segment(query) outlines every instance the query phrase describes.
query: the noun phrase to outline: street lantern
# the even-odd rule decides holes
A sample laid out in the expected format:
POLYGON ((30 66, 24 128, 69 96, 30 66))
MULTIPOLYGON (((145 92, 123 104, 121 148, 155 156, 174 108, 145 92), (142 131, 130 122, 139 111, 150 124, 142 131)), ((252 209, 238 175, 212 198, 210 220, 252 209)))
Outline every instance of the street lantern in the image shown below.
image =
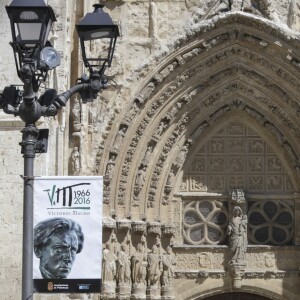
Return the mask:
POLYGON ((119 33, 118 25, 114 23, 108 13, 105 13, 102 8, 105 6, 99 4, 94 4, 94 9, 95 8, 93 13, 87 13, 85 16, 76 27, 80 40, 81 47, 83 60, 86 68, 88 68, 91 74, 97 71, 101 77, 103 74, 106 68, 111 66, 114 50, 117 38, 120 34, 119 33), (89 53, 88 48, 92 40, 100 40, 104 42, 104 47, 99 54, 98 57, 88 57, 87 53, 89 53))
POLYGON ((56 19, 52 8, 46 5, 43 0, 13 0, 9 6, 5 6, 10 20, 12 33, 13 45, 18 46, 25 50, 30 50, 37 47, 43 48, 47 42, 47 38, 53 23, 56 19))
POLYGON ((43 51, 43 48, 48 44, 47 39, 53 23, 56 19, 52 8, 46 5, 43 0, 13 0, 9 6, 6 6, 7 13, 10 20, 12 36, 12 40, 11 44, 13 48, 18 75, 22 79, 21 69, 24 62, 28 63, 30 59, 39 65, 35 66, 38 69, 48 70, 59 65, 60 61, 57 51, 51 47, 53 50, 51 54, 52 55, 51 64, 48 63, 49 59, 46 54, 50 51, 43 51), (53 59, 53 51, 55 54, 55 59, 53 59), (36 58, 40 58, 38 62, 36 58))

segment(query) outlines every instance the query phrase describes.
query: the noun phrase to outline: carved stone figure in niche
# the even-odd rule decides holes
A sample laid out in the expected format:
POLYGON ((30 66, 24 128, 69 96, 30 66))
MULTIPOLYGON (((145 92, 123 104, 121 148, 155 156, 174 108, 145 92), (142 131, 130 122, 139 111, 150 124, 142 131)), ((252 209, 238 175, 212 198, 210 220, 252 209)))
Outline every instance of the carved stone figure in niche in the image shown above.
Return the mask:
POLYGON ((299 0, 291 0, 289 7, 288 18, 288 25, 291 29, 299 31, 300 25, 300 4, 299 0))
POLYGON ((112 153, 108 162, 106 168, 104 179, 104 183, 107 185, 109 185, 110 181, 112 180, 113 172, 115 167, 115 163, 116 155, 113 153, 112 153))
POLYGON ((132 270, 132 283, 135 284, 142 284, 146 286, 146 273, 147 261, 147 257, 145 253, 144 252, 144 248, 142 244, 141 243, 137 245, 137 249, 135 254, 132 257, 132 266, 131 264, 132 270))
POLYGON ((134 118, 137 113, 139 109, 140 103, 136 98, 135 100, 131 106, 129 111, 126 117, 130 122, 133 118, 134 118))
POLYGON ((141 236, 141 242, 143 247, 145 247, 147 239, 146 238, 146 233, 143 233, 141 236))
POLYGON ((276 16, 275 15, 275 11, 273 6, 271 0, 222 0, 220 1, 221 3, 220 8, 217 9, 217 11, 226 11, 226 4, 230 11, 243 11, 266 17, 273 20, 276 16))
POLYGON ((173 119, 176 113, 179 111, 183 104, 182 105, 182 101, 181 103, 180 101, 176 103, 167 114, 167 118, 169 119, 173 119))
POLYGON ((234 203, 241 204, 245 204, 246 202, 244 192, 242 189, 235 189, 230 192, 232 202, 234 203))
POLYGON ((139 189, 139 192, 142 187, 143 187, 146 177, 145 178, 146 172, 146 166, 142 166, 142 168, 140 168, 136 176, 135 183, 135 188, 139 189))
POLYGON ((76 98, 74 101, 73 107, 72 110, 72 114, 74 127, 74 131, 80 131, 81 127, 81 108, 79 99, 76 98))
POLYGON ((241 11, 243 8, 243 2, 245 1, 239 0, 228 0, 229 9, 233 11, 241 11))
POLYGON ((186 142, 181 149, 179 154, 178 155, 176 159, 176 163, 180 166, 185 162, 186 156, 189 149, 190 143, 188 142, 186 142))
POLYGON ((170 194, 171 191, 174 184, 175 176, 174 171, 171 169, 168 177, 167 180, 165 188, 165 192, 167 195, 170 194))
POLYGON ((154 135, 155 136, 160 136, 164 131, 167 127, 169 125, 163 120, 161 120, 154 135))
POLYGON ((111 156, 107 164, 105 175, 107 176, 111 176, 112 175, 115 164, 116 155, 115 154, 111 154, 111 156))
POLYGON ((176 264, 175 256, 174 255, 171 247, 169 245, 166 249, 166 253, 162 255, 162 286, 172 286, 172 283, 174 275, 174 267, 176 264))
POLYGON ((157 234, 155 240, 156 241, 155 244, 157 248, 157 250, 158 252, 161 246, 161 238, 160 234, 157 234))
POLYGON ((96 102, 92 102, 89 108, 88 119, 89 125, 95 124, 96 123, 98 114, 97 109, 96 102))
POLYGON ((171 186, 173 186, 174 182, 175 175, 173 170, 171 168, 169 175, 167 179, 166 185, 171 186))
POLYGON ((111 246, 108 242, 106 245, 106 247, 103 251, 102 264, 102 281, 104 284, 108 284, 113 283, 115 284, 116 280, 116 264, 117 258, 112 249, 111 250, 111 246))
POLYGON ((130 284, 131 280, 130 276, 131 274, 130 261, 129 257, 126 252, 126 248, 125 245, 121 245, 121 250, 117 253, 116 270, 116 277, 118 285, 125 284, 130 284))
POLYGON ((238 206, 234 206, 232 214, 232 218, 228 226, 227 233, 229 236, 229 245, 231 256, 230 264, 245 264, 246 262, 247 237, 247 216, 243 214, 242 209, 238 206))
POLYGON ((274 268, 276 265, 276 258, 274 253, 266 253, 264 256, 265 267, 270 268, 274 268))
POLYGON ((142 162, 144 165, 148 165, 148 164, 150 160, 150 158, 152 154, 154 146, 152 142, 150 142, 147 147, 147 150, 146 151, 143 159, 142 162))
POLYGON ((161 274, 161 259, 159 254, 158 253, 158 249, 156 245, 155 244, 152 248, 151 252, 148 254, 147 261, 148 262, 147 269, 148 286, 157 286, 159 285, 159 281, 161 274))
POLYGON ((127 128, 125 127, 121 127, 118 132, 115 139, 113 144, 113 148, 119 150, 122 142, 124 138, 127 128))
POLYGON ((137 98, 140 102, 140 103, 144 103, 144 101, 145 101, 151 96, 155 89, 155 84, 153 82, 149 82, 148 84, 137 98))
POLYGON ((251 0, 251 5, 246 6, 249 8, 247 11, 251 12, 255 14, 261 15, 266 18, 276 21, 278 21, 278 17, 274 6, 274 1, 270 0, 251 0))
POLYGON ((78 148, 79 147, 74 147, 73 152, 72 150, 71 158, 72 170, 74 175, 79 175, 80 171, 80 154, 78 148))

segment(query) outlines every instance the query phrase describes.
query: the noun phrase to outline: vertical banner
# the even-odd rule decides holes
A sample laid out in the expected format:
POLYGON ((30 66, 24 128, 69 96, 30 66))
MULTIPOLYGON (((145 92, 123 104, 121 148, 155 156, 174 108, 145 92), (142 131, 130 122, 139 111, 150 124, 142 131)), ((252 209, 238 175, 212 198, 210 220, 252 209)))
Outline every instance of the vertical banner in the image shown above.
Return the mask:
POLYGON ((102 212, 103 180, 101 176, 82 177, 78 176, 58 177, 36 177, 34 183, 34 238, 33 271, 34 292, 39 293, 99 293, 101 285, 102 233, 102 212))

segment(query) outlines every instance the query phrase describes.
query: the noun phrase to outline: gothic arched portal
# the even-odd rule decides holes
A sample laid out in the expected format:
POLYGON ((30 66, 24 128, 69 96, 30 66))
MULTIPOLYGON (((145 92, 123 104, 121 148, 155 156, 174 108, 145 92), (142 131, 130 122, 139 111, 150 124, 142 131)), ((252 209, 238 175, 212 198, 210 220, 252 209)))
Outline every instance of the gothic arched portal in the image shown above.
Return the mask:
MULTIPOLYGON (((260 17, 240 12, 222 14, 216 18, 193 24, 179 39, 169 46, 169 50, 154 57, 132 76, 138 81, 132 84, 132 88, 124 87, 119 97, 126 95, 129 104, 118 116, 113 124, 106 144, 101 149, 97 172, 104 175, 104 241, 114 243, 117 248, 123 243, 129 247, 129 252, 147 256, 154 245, 159 247, 151 254, 165 254, 168 245, 172 245, 177 258, 174 270, 174 293, 177 299, 195 299, 216 293, 242 289, 251 293, 269 296, 273 299, 298 299, 299 293, 293 287, 299 286, 298 268, 300 264, 300 256, 296 246, 300 244, 300 143, 299 96, 300 60, 300 45, 299 38, 286 32, 275 24, 260 17), (236 204, 240 205, 240 212, 236 217, 243 215, 244 227, 241 254, 238 261, 235 255, 228 232, 229 222, 234 220, 233 209, 236 204), (234 193, 242 195, 241 199, 233 197, 234 193)), ((168 299, 170 291, 161 289, 162 299, 168 299)), ((240 299, 251 299, 257 295, 241 294, 240 299)), ((206 299, 226 299, 220 296, 206 299)), ((239 295, 235 292, 227 297, 239 295)))
MULTIPOLYGON (((105 174, 105 211, 108 216, 113 210, 119 218, 144 219, 146 214, 148 221, 158 221, 162 223, 170 223, 174 218, 172 206, 173 195, 177 188, 176 184, 188 153, 192 149, 196 139, 217 127, 226 116, 234 115, 247 118, 249 123, 259 127, 258 131, 263 131, 271 143, 276 143, 282 160, 289 171, 289 175, 295 191, 299 190, 299 180, 300 127, 298 115, 300 108, 298 101, 299 86, 298 81, 300 69, 298 56, 300 45, 296 37, 285 35, 279 27, 268 21, 246 14, 236 12, 222 15, 218 18, 194 25, 177 41, 171 46, 168 55, 162 54, 152 59, 134 78, 139 78, 139 84, 134 84, 130 92, 124 88, 131 98, 127 107, 114 123, 100 163, 98 173, 105 174)), ((126 92, 120 93, 120 98, 126 92)))

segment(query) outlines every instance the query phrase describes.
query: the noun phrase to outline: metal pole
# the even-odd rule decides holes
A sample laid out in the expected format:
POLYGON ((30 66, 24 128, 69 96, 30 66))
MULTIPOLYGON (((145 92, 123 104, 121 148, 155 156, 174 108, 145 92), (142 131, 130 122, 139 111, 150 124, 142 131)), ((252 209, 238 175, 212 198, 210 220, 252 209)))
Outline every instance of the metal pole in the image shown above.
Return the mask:
POLYGON ((25 123, 25 127, 22 131, 22 141, 20 144, 22 147, 22 151, 24 159, 24 183, 23 206, 23 236, 22 279, 22 300, 33 300, 33 195, 34 173, 34 163, 36 142, 39 132, 34 123, 41 117, 41 110, 36 98, 35 92, 33 90, 34 70, 35 72, 34 63, 23 64, 21 72, 22 74, 22 81, 24 82, 23 101, 19 108, 19 114, 21 118, 25 123))
POLYGON ((36 141, 38 134, 38 130, 34 125, 30 124, 26 124, 25 128, 22 131, 23 135, 21 144, 24 154, 24 187, 23 210, 23 256, 22 261, 23 265, 22 270, 22 300, 31 300, 33 291, 33 183, 34 169, 35 147, 36 141))

